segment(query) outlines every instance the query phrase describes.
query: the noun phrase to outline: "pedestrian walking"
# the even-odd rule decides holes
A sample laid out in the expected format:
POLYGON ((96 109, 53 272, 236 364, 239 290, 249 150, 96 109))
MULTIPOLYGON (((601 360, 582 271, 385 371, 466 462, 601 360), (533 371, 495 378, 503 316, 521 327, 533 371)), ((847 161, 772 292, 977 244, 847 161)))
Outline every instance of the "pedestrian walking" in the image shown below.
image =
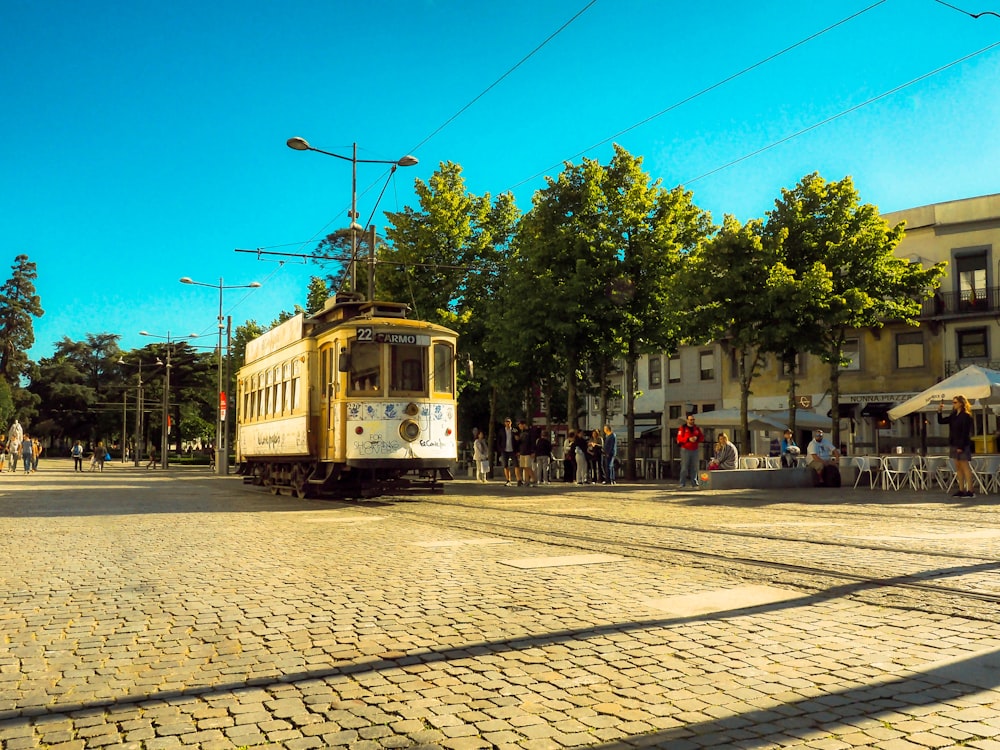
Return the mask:
POLYGON ((475 463, 477 480, 482 483, 486 483, 489 470, 489 451, 485 435, 482 431, 479 431, 473 444, 473 460, 475 463))
POLYGON ((588 483, 587 478, 587 452, 588 442, 585 430, 580 430, 576 435, 573 445, 575 453, 576 467, 575 484, 580 485, 584 485, 588 483))
POLYGON ((25 434, 21 442, 21 458, 23 463, 25 475, 31 473, 34 460, 34 448, 30 436, 25 434))
POLYGON ((107 454, 103 441, 99 441, 96 447, 95 447, 90 469, 92 472, 96 470, 103 472, 103 469, 107 454))
POLYGON ((681 449, 680 486, 685 487, 688 482, 694 487, 699 486, 699 449, 705 438, 704 433, 695 423, 695 414, 688 414, 684 424, 678 429, 677 442, 681 449))
POLYGON ((74 471, 83 472, 83 456, 84 450, 81 442, 78 439, 71 450, 71 454, 74 461, 74 471))

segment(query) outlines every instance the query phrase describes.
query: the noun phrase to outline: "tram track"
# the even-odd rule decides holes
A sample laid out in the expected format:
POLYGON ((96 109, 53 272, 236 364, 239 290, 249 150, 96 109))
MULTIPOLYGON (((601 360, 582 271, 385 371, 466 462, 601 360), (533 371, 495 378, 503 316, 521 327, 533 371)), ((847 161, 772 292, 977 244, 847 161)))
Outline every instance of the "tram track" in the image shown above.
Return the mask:
MULTIPOLYGON (((510 539, 555 545, 581 551, 617 554, 648 562, 704 568, 747 582, 789 587, 818 598, 851 597, 874 605, 995 622, 1000 596, 1000 562, 991 555, 936 549, 906 549, 900 545, 799 535, 759 530, 752 531, 714 524, 657 523, 640 519, 576 514, 485 503, 478 496, 474 503, 441 499, 391 504, 393 514, 424 523, 510 539), (940 579, 965 579, 964 586, 940 584, 940 579), (561 519, 559 529, 549 523, 555 514, 561 519)), ((843 520, 835 514, 810 521, 812 528, 843 520)), ((870 513, 865 516, 885 522, 884 514, 870 513)), ((929 519, 915 518, 912 523, 926 523, 929 519)), ((945 523, 962 524, 958 517, 945 523)))

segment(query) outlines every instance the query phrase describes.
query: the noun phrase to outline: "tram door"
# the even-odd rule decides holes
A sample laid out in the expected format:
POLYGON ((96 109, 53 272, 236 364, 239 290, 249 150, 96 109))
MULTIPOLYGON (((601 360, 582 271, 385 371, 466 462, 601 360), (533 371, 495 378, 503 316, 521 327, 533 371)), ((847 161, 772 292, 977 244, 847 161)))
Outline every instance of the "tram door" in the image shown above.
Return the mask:
POLYGON ((320 364, 320 437, 319 456, 321 460, 332 461, 337 459, 337 432, 339 426, 337 392, 336 388, 338 377, 336 363, 337 349, 337 342, 335 341, 321 349, 319 358, 320 364))

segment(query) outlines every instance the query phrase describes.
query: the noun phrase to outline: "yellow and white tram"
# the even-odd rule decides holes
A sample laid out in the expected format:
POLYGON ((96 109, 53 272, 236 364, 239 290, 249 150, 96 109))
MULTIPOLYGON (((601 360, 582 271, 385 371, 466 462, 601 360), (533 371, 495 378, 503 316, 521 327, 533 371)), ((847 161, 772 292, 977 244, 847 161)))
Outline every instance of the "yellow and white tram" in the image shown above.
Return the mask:
POLYGON ((317 495, 359 497, 414 490, 439 491, 441 479, 449 479, 457 457, 456 412, 456 333, 439 325, 406 319, 406 304, 364 301, 351 293, 330 299, 323 310, 309 318, 299 314, 247 344, 244 366, 238 372, 237 462, 247 481, 298 496, 317 495))

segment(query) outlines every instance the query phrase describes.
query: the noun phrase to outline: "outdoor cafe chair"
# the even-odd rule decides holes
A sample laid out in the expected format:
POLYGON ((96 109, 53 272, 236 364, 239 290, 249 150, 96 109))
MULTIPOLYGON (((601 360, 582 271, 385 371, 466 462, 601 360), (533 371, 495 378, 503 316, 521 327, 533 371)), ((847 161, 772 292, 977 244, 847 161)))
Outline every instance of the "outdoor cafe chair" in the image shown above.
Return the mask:
POLYGON ((760 458, 753 456, 744 456, 739 459, 739 464, 741 469, 757 469, 760 465, 760 458))
POLYGON ((974 456, 971 465, 974 482, 979 488, 982 494, 996 493, 1000 484, 1000 455, 994 454, 985 454, 987 455, 974 456))
POLYGON ((871 487, 876 487, 876 479, 881 467, 881 459, 877 456, 857 456, 852 459, 851 463, 857 468, 857 474, 854 488, 857 488, 863 474, 867 473, 869 478, 869 483, 871 487))
POLYGON ((889 489, 900 490, 905 484, 917 490, 922 483, 922 478, 918 477, 919 471, 915 471, 919 466, 915 456, 911 455, 890 455, 882 458, 882 467, 883 489, 889 489))
POLYGON ((946 455, 929 455, 924 458, 924 471, 926 488, 931 489, 935 483, 941 490, 950 491, 955 481, 954 467, 951 458, 946 455))

